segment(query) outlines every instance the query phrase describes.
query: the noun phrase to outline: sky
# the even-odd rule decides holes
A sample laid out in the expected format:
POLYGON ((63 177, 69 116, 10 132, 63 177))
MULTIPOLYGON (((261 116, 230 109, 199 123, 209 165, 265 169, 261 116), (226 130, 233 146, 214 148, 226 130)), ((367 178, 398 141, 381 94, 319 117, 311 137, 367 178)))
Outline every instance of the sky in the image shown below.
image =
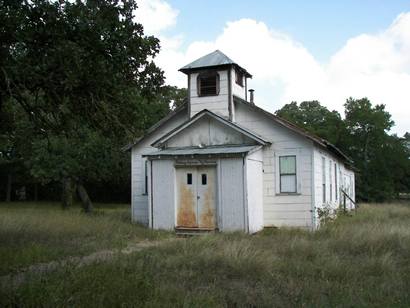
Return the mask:
POLYGON ((139 0, 135 20, 143 24, 146 33, 160 38, 161 51, 154 61, 164 70, 167 84, 186 87, 186 76, 177 69, 217 49, 223 52, 253 75, 247 87, 255 89, 255 103, 266 110, 273 112, 291 101, 318 100, 330 110, 337 110, 344 116, 344 103, 348 97, 358 98, 367 97, 375 104, 385 104, 387 111, 391 113, 396 125, 391 132, 401 135, 410 130, 410 0, 313 1, 266 1, 162 0, 139 0))

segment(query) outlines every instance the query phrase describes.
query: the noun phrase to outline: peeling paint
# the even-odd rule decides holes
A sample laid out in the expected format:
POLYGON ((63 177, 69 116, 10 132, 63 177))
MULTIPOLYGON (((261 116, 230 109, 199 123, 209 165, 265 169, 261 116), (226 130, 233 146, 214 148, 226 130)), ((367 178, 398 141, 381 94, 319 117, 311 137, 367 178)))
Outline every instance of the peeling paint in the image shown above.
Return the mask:
POLYGON ((190 166, 185 168, 178 168, 177 174, 178 172, 177 180, 178 182, 177 227, 182 228, 195 228, 212 229, 216 228, 216 206, 215 187, 216 187, 215 176, 216 172, 215 167, 204 167, 190 166), (192 173, 192 180, 191 184, 187 184, 187 174, 192 173), (202 181, 202 175, 206 175, 206 179, 204 183, 202 181))
POLYGON ((197 227, 196 208, 196 197, 191 190, 187 188, 187 187, 184 183, 180 183, 179 188, 179 202, 178 206, 177 227, 197 227))

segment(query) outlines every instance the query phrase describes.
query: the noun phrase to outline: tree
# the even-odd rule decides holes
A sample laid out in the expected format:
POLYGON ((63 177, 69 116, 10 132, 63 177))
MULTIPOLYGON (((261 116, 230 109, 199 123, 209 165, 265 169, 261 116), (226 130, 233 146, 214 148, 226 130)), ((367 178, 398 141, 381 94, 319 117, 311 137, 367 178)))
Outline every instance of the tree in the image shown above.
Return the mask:
POLYGON ((392 152, 401 151, 401 143, 397 143, 396 137, 388 135, 388 132, 394 124, 390 114, 386 111, 384 105, 377 105, 373 107, 371 103, 367 98, 357 99, 349 98, 345 104, 345 121, 348 132, 348 141, 349 147, 347 151, 354 161, 355 165, 360 171, 357 183, 360 188, 358 191, 359 198, 368 201, 381 201, 395 196, 395 182, 393 174, 401 166, 397 158, 391 156, 392 152))
POLYGON ((283 106, 283 107, 276 112, 277 115, 297 125, 302 128, 327 140, 337 146, 341 146, 343 143, 343 138, 345 131, 344 123, 340 115, 337 111, 329 111, 326 107, 321 105, 318 101, 303 101, 298 106, 297 102, 292 102, 283 106))
MULTIPOLYGON (((34 176, 43 181, 55 180, 65 183, 75 181, 87 211, 92 207, 83 185, 86 174, 95 179, 104 178, 104 174, 92 171, 91 162, 80 158, 81 154, 94 159, 99 155, 89 155, 88 151, 94 151, 105 144, 116 146, 109 140, 124 141, 132 135, 138 135, 145 129, 147 118, 154 119, 149 113, 154 106, 164 111, 163 102, 156 103, 154 99, 163 84, 163 72, 151 61, 159 51, 159 40, 153 37, 144 35, 142 26, 134 21, 133 12, 137 7, 134 1, 109 0, 105 1, 77 1, 73 2, 40 0, 15 0, 1 3, 0 12, 1 58, 0 66, 0 111, 4 113, 5 103, 18 106, 25 114, 32 127, 32 145, 33 153, 29 165, 34 176), (73 153, 74 148, 80 149, 79 153, 73 153)), ((69 197, 65 194, 65 204, 69 203, 69 197)), ((96 167, 101 165, 94 162, 96 167)))
POLYGON ((356 175, 357 196, 359 200, 372 201, 382 201, 396 197, 399 192, 410 192, 410 165, 409 134, 405 134, 404 138, 399 138, 395 135, 388 135, 389 131, 394 124, 389 113, 385 109, 385 105, 377 105, 373 107, 371 103, 367 98, 359 99, 348 98, 345 105, 345 120, 335 111, 330 111, 317 101, 303 102, 299 105, 295 102, 286 105, 275 113, 276 114, 317 135, 331 142, 337 146, 352 159, 358 171, 356 175))

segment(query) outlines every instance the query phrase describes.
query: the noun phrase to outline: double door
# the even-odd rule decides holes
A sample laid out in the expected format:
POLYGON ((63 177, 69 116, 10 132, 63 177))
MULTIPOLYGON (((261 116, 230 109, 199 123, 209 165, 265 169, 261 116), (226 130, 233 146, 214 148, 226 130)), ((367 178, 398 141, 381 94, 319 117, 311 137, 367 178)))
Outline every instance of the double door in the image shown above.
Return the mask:
POLYGON ((192 167, 178 167, 176 172, 177 178, 177 228, 188 228, 211 229, 216 229, 216 168, 213 166, 194 166, 192 167))

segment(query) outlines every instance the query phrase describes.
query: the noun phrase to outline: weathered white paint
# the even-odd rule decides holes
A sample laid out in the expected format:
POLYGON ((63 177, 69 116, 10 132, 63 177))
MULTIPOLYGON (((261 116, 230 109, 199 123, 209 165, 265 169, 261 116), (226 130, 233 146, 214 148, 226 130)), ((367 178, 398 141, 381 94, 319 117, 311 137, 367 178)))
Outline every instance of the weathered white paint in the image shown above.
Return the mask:
POLYGON ((144 140, 143 140, 131 149, 131 197, 132 219, 133 221, 148 225, 149 220, 148 219, 149 215, 148 208, 148 196, 145 192, 145 159, 142 155, 152 152, 157 149, 150 146, 150 144, 159 138, 184 122, 188 119, 186 110, 175 116, 170 120, 162 125, 157 130, 144 140))
MULTIPOLYGON (((177 215, 175 165, 181 162, 179 158, 152 160, 152 190, 149 186, 149 196, 144 195, 145 187, 144 160, 141 156, 154 150, 149 144, 199 112, 206 109, 228 119, 231 112, 231 120, 271 143, 257 151, 244 157, 226 157, 222 155, 207 158, 207 162, 216 165, 216 196, 217 226, 222 231, 237 231, 255 232, 265 227, 289 226, 315 229, 319 223, 317 209, 322 208, 327 204, 333 209, 337 208, 343 199, 339 189, 345 190, 354 200, 354 172, 347 168, 338 157, 305 137, 278 123, 267 115, 242 102, 234 102, 233 95, 242 98, 246 98, 246 88, 235 84, 235 71, 233 67, 228 70, 218 70, 220 78, 219 95, 199 97, 197 91, 197 71, 189 74, 189 113, 175 117, 159 128, 156 133, 132 148, 132 190, 133 220, 148 223, 155 228, 171 229, 175 227, 177 215), (279 156, 296 155, 296 172, 297 180, 295 193, 280 193, 279 156), (323 202, 322 171, 322 158, 325 158, 326 202, 323 202), (330 193, 330 183, 332 183, 332 193, 330 193)), ((241 130, 234 130, 231 124, 217 121, 209 116, 200 118, 194 123, 183 127, 169 136, 162 145, 166 148, 223 145, 264 144, 241 130)), ((193 158, 185 158, 187 166, 205 163, 203 159, 193 158)), ((151 180, 151 162, 148 169, 149 183, 151 180)), ((346 203, 348 210, 354 205, 348 200, 346 203)))
MULTIPOLYGON (((345 190, 353 200, 355 200, 354 185, 354 172, 347 168, 341 160, 334 155, 325 150, 315 146, 313 150, 313 167, 314 189, 315 194, 314 201, 314 213, 315 227, 319 226, 320 223, 318 215, 318 209, 323 209, 324 207, 328 207, 334 211, 335 211, 341 207, 343 203, 343 196, 340 190, 345 190), (326 200, 323 203, 323 167, 322 165, 323 157, 325 162, 325 185, 326 183, 325 196, 326 200), (330 197, 330 183, 332 183, 332 200, 330 197), (331 164, 332 173, 329 172, 329 164, 331 164), (336 174, 334 167, 336 163, 336 174), (337 182, 336 184, 335 177, 337 177, 337 182)), ((347 200, 346 204, 348 209, 352 209, 354 204, 347 200)))
POLYGON ((219 200, 220 230, 223 231, 246 231, 246 225, 244 191, 243 163, 244 164, 243 158, 228 158, 226 159, 220 159, 218 163, 218 187, 219 200))
POLYGON ((248 215, 249 227, 249 232, 252 233, 257 232, 263 229, 264 225, 263 212, 263 153, 262 148, 254 153, 252 153, 246 157, 246 190, 248 215))
POLYGON ((175 175, 174 160, 152 160, 152 178, 153 182, 152 189, 149 194, 152 201, 151 207, 152 211, 152 217, 149 218, 154 220, 150 222, 154 229, 165 229, 170 230, 174 228, 176 219, 175 196, 175 175))
MULTIPOLYGON (((244 184, 245 182, 243 177, 244 159, 241 157, 234 157, 230 158, 223 158, 215 160, 216 175, 216 179, 211 177, 208 179, 215 182, 208 185, 216 184, 217 188, 216 195, 216 211, 217 215, 216 219, 217 225, 220 231, 247 231, 247 224, 245 215, 244 184)), ((149 214, 150 226, 156 229, 165 229, 169 230, 175 228, 177 220, 178 196, 176 181, 175 181, 178 168, 179 161, 168 159, 164 160, 152 160, 152 197, 150 189, 149 194, 149 214), (153 211, 152 216, 150 211, 152 207, 153 211)), ((260 230, 261 213, 252 213, 251 217, 253 224, 251 231, 255 232, 260 230)), ((201 162, 198 160, 185 160, 184 164, 193 166, 196 164, 200 166, 202 163, 209 164, 213 164, 211 160, 201 162)), ((251 201, 252 210, 262 210, 260 203, 251 201)), ((259 169, 251 167, 252 172, 259 169)), ((253 176, 252 179, 259 180, 253 176)))
POLYGON ((312 142, 275 122, 270 118, 263 114, 257 112, 244 104, 235 103, 236 117, 236 122, 240 125, 250 130, 273 143, 263 149, 263 208, 264 226, 290 226, 308 228, 312 228, 312 179, 311 175, 312 169, 312 152, 313 146, 312 142), (280 194, 277 181, 278 175, 278 160, 280 155, 293 155, 296 154, 297 164, 297 168, 298 194, 280 194))
POLYGON ((226 69, 218 71, 220 83, 219 86, 219 94, 215 96, 198 96, 197 83, 197 78, 199 73, 190 73, 190 110, 191 117, 204 109, 207 109, 221 116, 228 118, 229 116, 229 109, 228 104, 229 100, 228 89, 228 74, 226 69))
POLYGON ((231 73, 232 79, 231 77, 232 90, 232 94, 236 96, 245 100, 246 98, 245 80, 245 76, 243 82, 243 86, 238 85, 236 82, 236 77, 235 79, 236 73, 236 72, 234 68, 231 69, 231 73))
POLYGON ((202 145, 203 146, 230 145, 239 145, 246 144, 250 145, 255 144, 255 141, 238 131, 231 128, 212 118, 204 115, 202 118, 198 120, 189 127, 189 130, 184 130, 169 139, 166 143, 166 147, 190 147, 202 145))

